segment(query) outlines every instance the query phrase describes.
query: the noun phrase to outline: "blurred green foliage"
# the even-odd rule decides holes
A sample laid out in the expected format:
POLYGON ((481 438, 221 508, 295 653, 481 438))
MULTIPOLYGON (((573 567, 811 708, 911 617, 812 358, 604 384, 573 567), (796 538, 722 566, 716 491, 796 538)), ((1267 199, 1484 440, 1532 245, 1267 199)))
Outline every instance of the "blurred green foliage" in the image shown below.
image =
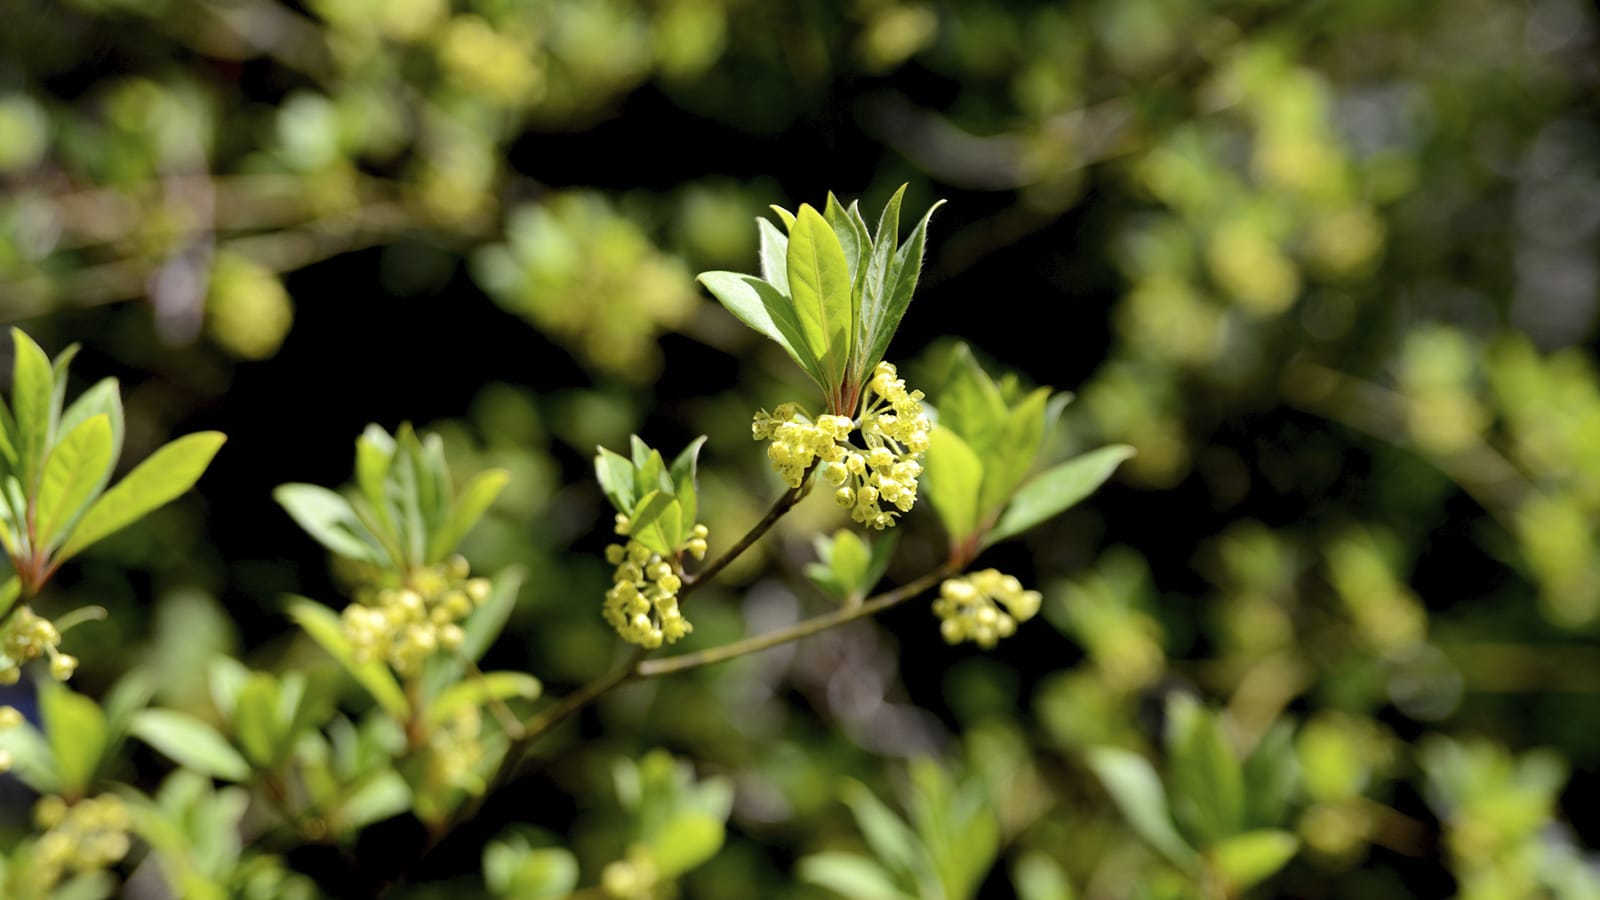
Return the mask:
MULTIPOLYGON (((1600 384, 1595 345, 1600 279, 1600 20, 1579 0, 1093 0, 1005 4, 958 0, 868 0, 810 5, 727 0, 14 0, 0 34, 0 321, 21 323, 50 351, 83 342, 77 373, 122 378, 129 460, 202 426, 234 437, 197 495, 86 551, 36 602, 46 616, 94 603, 111 614, 71 632, 77 686, 2 695, 37 723, 5 732, 18 774, 124 802, 126 823, 39 815, 20 784, 0 784, 0 886, 29 897, 21 868, 47 834, 136 834, 131 856, 62 880, 56 898, 109 896, 124 878, 176 896, 542 896, 1127 898, 1269 896, 1584 898, 1600 896, 1600 820, 1585 800, 1599 766, 1600 384), (484 667, 537 674, 555 696, 606 671, 620 651, 599 614, 611 517, 587 466, 596 443, 621 448, 633 432, 669 448, 706 433, 698 508, 712 535, 739 535, 781 488, 749 438, 749 414, 797 388, 786 357, 697 292, 692 272, 758 267, 753 216, 837 192, 875 210, 904 182, 913 208, 950 198, 929 230, 923 294, 891 353, 941 411, 952 371, 967 364, 1014 400, 1049 386, 1079 394, 1026 455, 1004 441, 976 467, 1039 479, 1057 459, 1106 443, 1133 446, 1116 487, 992 554, 1043 588, 1043 616, 993 651, 944 648, 926 608, 618 692, 534 749, 539 768, 419 865, 411 823, 446 821, 419 784, 467 794, 500 731, 453 718, 435 723, 455 751, 395 764, 409 737, 346 677, 336 621, 319 643, 289 626, 284 594, 331 596, 363 573, 324 564, 266 497, 280 482, 339 483, 361 427, 431 417, 447 482, 501 469, 510 476, 459 550, 493 580, 510 621, 484 667)), ((865 569, 901 581, 946 551, 937 512, 911 512, 891 563, 839 536, 848 514, 809 502, 695 599, 693 650, 784 625, 867 591, 865 569)), ((505 702, 534 709, 528 683, 501 681, 505 702)))

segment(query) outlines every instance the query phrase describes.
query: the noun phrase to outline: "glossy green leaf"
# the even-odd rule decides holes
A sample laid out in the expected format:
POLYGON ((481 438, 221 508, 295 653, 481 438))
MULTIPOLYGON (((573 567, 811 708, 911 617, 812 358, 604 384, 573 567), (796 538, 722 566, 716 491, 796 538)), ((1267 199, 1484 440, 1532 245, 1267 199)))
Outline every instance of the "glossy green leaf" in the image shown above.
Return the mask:
POLYGON ((852 284, 846 255, 832 228, 814 208, 803 204, 790 231, 787 268, 792 300, 806 345, 818 361, 824 387, 831 388, 841 383, 853 333, 852 284))
POLYGON ((908 186, 903 184, 892 196, 881 212, 862 284, 862 291, 855 350, 858 361, 864 371, 869 371, 880 360, 870 355, 871 348, 877 345, 880 333, 886 325, 890 290, 889 275, 898 248, 899 214, 904 195, 908 186))
POLYGON ((52 362, 52 391, 50 407, 50 441, 52 445, 58 437, 67 432, 59 426, 65 406, 65 395, 69 381, 68 374, 71 363, 81 350, 81 344, 75 342, 64 348, 52 362))
POLYGON ((1134 449, 1126 445, 1109 445, 1056 465, 1031 479, 1017 491, 1015 497, 1002 514, 996 526, 986 535, 985 544, 991 544, 1024 532, 1081 502, 1108 480, 1120 463, 1134 455, 1134 449))
POLYGON ((404 721, 410 716, 409 703, 390 670, 379 661, 357 662, 350 644, 343 631, 339 616, 327 607, 305 598, 297 598, 290 603, 288 611, 291 618, 305 630, 309 636, 340 663, 367 691, 382 708, 397 720, 404 721))
POLYGON ((1230 895, 1236 895, 1245 891, 1276 874, 1295 856, 1299 849, 1299 839, 1292 833, 1280 830, 1258 830, 1235 836, 1212 847, 1209 854, 1213 865, 1227 883, 1230 895))
POLYGON ((671 538, 674 532, 681 529, 681 507, 677 500, 665 491, 653 490, 643 496, 635 507, 630 519, 629 537, 637 541, 663 557, 672 556, 676 549, 676 544, 671 538))
POLYGON ((829 563, 839 585, 850 595, 860 595, 871 560, 870 551, 865 541, 850 530, 842 529, 834 534, 829 563))
POLYGON ((1192 869, 1197 859, 1193 850, 1178 833, 1173 823, 1161 783, 1154 770, 1142 756, 1128 751, 1107 747, 1090 750, 1088 763, 1134 831, 1155 849, 1181 868, 1192 869))
POLYGON ((675 489, 674 493, 682 508, 682 520, 686 528, 692 527, 698 514, 697 486, 698 456, 708 438, 703 435, 693 440, 674 460, 670 469, 670 475, 675 489))
POLYGON ((250 764, 226 739, 207 723, 190 715, 178 711, 161 709, 144 709, 134 714, 130 724, 130 732, 182 766, 221 779, 238 782, 249 778, 250 764))
POLYGON ((913 896, 897 886, 892 877, 873 861, 857 854, 830 852, 816 854, 802 858, 797 865, 797 874, 802 881, 822 887, 850 900, 914 900, 913 896))
POLYGON ((305 532, 330 551, 345 558, 381 565, 386 562, 386 556, 378 546, 362 536, 366 531, 348 500, 340 494, 317 485, 291 483, 281 485, 273 491, 273 497, 305 532))
POLYGON ((794 303, 788 295, 772 284, 745 274, 721 271, 700 273, 697 280, 738 319, 754 330, 772 340, 784 349, 802 371, 820 384, 824 381, 816 356, 808 343, 794 303))
POLYGON ((789 292, 787 273, 787 261, 788 237, 766 218, 757 218, 759 242, 759 259, 761 278, 772 286, 780 294, 787 298, 789 292))
POLYGON ((1011 497, 1013 492, 1028 474, 1044 438, 1046 404, 1050 393, 1049 389, 1041 387, 1030 393, 1011 409, 999 431, 998 438, 988 447, 973 447, 984 461, 984 479, 979 502, 981 515, 987 516, 999 510, 1011 497))
POLYGON ((462 627, 465 635, 461 645, 452 653, 436 654, 425 663, 423 696, 432 698, 460 680, 468 662, 479 661, 503 631, 513 610, 521 587, 526 579, 527 571, 519 566, 512 566, 494 576, 489 597, 464 620, 462 627))
POLYGON ((859 214, 858 204, 854 203, 848 208, 842 206, 830 191, 822 215, 833 231, 844 254, 851 288, 850 322, 851 326, 850 339, 852 343, 844 350, 847 356, 855 356, 856 329, 861 320, 861 304, 869 258, 873 248, 869 233, 859 214))
POLYGON ((975 532, 978 525, 980 491, 983 478, 983 465, 979 458, 960 436, 939 424, 933 429, 925 458, 922 489, 938 514, 952 540, 961 540, 975 532))
POLYGON ((503 469, 492 469, 480 473, 467 482, 456 497, 454 506, 444 524, 431 538, 428 559, 433 562, 437 562, 455 551, 460 543, 488 510, 509 480, 511 474, 503 469))
POLYGON ((873 340, 864 359, 876 361, 882 358, 908 307, 920 276, 927 228, 933 214, 945 201, 941 200, 934 203, 898 250, 886 276, 886 298, 873 340))
POLYGON ((355 472, 357 488, 373 513, 374 523, 388 540, 398 545, 399 537, 395 532, 394 515, 387 494, 387 481, 393 462, 396 448, 393 438, 379 426, 370 423, 357 441, 355 472))
POLYGON ((626 514, 631 513, 637 499, 634 478, 634 467, 630 460, 604 447, 597 447, 595 462, 596 477, 605 495, 617 511, 626 514))
POLYGON ((109 736, 105 717, 101 709, 91 698, 74 692, 66 686, 47 682, 41 685, 39 700, 41 718, 63 792, 82 795, 90 786, 107 748, 109 736))
POLYGON ((939 393, 939 423, 957 432, 975 448, 992 446, 998 441, 1009 413, 1002 391, 978 362, 967 345, 959 344, 951 354, 950 370, 939 393))
POLYGON ((219 432, 201 432, 182 437, 160 448, 90 506, 57 556, 58 561, 68 559, 86 547, 114 533, 180 496, 196 483, 227 438, 219 432))
MULTIPOLYGON (((104 413, 108 418, 112 433, 112 461, 119 459, 123 444, 125 428, 124 413, 117 379, 108 377, 98 382, 66 408, 56 429, 57 434, 69 434, 86 420, 104 413)), ((106 482, 102 478, 101 487, 106 482)))
POLYGON ((47 548, 53 547, 66 537, 68 529, 109 475, 113 462, 113 435, 109 415, 97 414, 73 428, 49 452, 42 471, 34 512, 38 545, 47 548))
POLYGON ((518 672, 492 672, 477 676, 470 676, 444 690, 427 710, 430 724, 437 727, 463 711, 474 708, 481 708, 491 701, 522 700, 534 700, 540 696, 542 689, 540 681, 532 675, 518 672))
POLYGON ((784 208, 775 204, 769 206, 778 217, 783 224, 786 230, 792 230, 796 221, 796 216, 784 208))
POLYGON ((701 811, 687 809, 673 817, 647 839, 653 861, 662 878, 674 878, 709 861, 722 848, 725 838, 725 827, 722 820, 701 811))
POLYGON ((12 409, 16 430, 18 465, 27 494, 31 495, 52 437, 54 379, 50 359, 35 342, 18 328, 11 329, 15 351, 12 387, 12 409))

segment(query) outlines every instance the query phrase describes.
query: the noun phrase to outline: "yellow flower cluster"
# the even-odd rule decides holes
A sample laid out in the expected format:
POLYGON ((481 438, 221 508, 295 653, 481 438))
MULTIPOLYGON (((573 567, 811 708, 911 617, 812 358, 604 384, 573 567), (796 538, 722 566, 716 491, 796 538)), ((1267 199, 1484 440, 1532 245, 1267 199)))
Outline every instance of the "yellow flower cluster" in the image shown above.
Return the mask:
POLYGON ((60 681, 69 680, 79 664, 77 657, 59 652, 60 634, 51 621, 37 615, 26 605, 20 605, 0 628, 0 685, 16 683, 20 678, 22 665, 47 654, 50 658, 50 670, 53 677, 60 681))
POLYGON ((42 798, 35 807, 34 816, 37 826, 48 830, 33 844, 25 877, 32 895, 48 896, 53 888, 66 877, 106 869, 121 860, 130 850, 130 817, 121 800, 113 795, 84 799, 70 806, 58 796, 50 795, 42 798))
POLYGON ((457 556, 440 565, 414 570, 402 585, 362 589, 357 592, 357 602, 345 608, 342 615, 343 628, 359 661, 382 659, 403 675, 414 674, 434 652, 458 648, 466 636, 459 623, 488 598, 492 586, 487 578, 469 578, 470 569, 466 559, 457 556))
POLYGON ((953 644, 966 640, 974 641, 984 648, 992 648, 999 639, 1013 634, 1018 623, 1032 618, 1040 609, 1042 595, 1037 591, 1025 590, 1016 578, 991 568, 962 577, 948 579, 942 583, 939 599, 934 602, 933 611, 941 620, 941 633, 947 642, 953 644))
MULTIPOLYGON (((605 595, 603 615, 625 641, 650 649, 673 643, 693 631, 692 624, 682 615, 676 595, 682 586, 681 574, 677 567, 637 541, 630 540, 625 544, 611 544, 606 549, 606 561, 616 566, 613 586, 605 595)), ((695 524, 685 548, 695 559, 703 559, 707 548, 708 528, 702 524, 695 524)), ((627 535, 629 524, 627 517, 619 514, 617 518, 617 533, 627 535)))
MULTIPOLYGON (((13 706, 0 706, 0 734, 19 726, 23 723, 25 717, 13 706)), ((8 750, 0 749, 0 773, 8 772, 14 764, 13 754, 8 750)))
POLYGON ((609 863, 601 872, 601 888, 606 895, 617 900, 649 900, 657 895, 656 889, 660 884, 659 870, 649 852, 643 845, 635 844, 629 848, 626 858, 609 863))
POLYGON ((893 365, 880 361, 868 385, 869 402, 858 421, 864 449, 848 441, 858 423, 843 416, 821 415, 812 420, 794 403, 781 404, 770 414, 761 409, 754 418, 751 435, 757 440, 771 439, 767 454, 775 470, 791 488, 801 487, 807 471, 815 465, 835 489, 835 502, 851 510, 852 520, 881 530, 894 524, 895 517, 913 508, 922 467, 917 460, 927 449, 932 424, 921 408, 922 391, 908 391, 893 365))
POLYGON ((482 736, 482 711, 476 706, 467 706, 444 722, 432 735, 430 741, 430 764, 438 781, 461 789, 472 794, 480 794, 487 786, 478 770, 484 755, 482 736))

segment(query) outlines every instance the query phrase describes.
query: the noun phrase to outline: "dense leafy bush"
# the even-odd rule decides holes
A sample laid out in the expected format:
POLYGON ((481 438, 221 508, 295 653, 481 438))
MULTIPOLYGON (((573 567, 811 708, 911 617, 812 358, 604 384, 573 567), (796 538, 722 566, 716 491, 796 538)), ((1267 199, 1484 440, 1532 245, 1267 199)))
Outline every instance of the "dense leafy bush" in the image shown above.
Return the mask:
POLYGON ((1600 601, 1600 383, 1594 356, 1600 215, 1594 14, 1575 0, 1439 3, 1124 0, 1023 4, 878 0, 811 6, 715 0, 69 0, 19 0, 0 32, 0 319, 9 324, 0 452, 0 742, 0 894, 13 897, 161 896, 864 897, 1596 896, 1599 823, 1584 801, 1600 752, 1591 705, 1600 601))

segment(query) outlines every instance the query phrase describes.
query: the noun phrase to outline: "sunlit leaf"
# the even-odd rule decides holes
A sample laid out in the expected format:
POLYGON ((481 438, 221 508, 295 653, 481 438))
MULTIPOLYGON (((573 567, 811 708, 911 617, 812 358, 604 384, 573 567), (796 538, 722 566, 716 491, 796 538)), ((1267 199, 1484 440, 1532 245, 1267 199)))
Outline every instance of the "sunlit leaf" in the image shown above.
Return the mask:
POLYGON ((70 558, 86 547, 116 532, 180 496, 196 483, 227 438, 219 432, 201 432, 182 437, 160 448, 90 506, 57 556, 58 561, 70 558))

